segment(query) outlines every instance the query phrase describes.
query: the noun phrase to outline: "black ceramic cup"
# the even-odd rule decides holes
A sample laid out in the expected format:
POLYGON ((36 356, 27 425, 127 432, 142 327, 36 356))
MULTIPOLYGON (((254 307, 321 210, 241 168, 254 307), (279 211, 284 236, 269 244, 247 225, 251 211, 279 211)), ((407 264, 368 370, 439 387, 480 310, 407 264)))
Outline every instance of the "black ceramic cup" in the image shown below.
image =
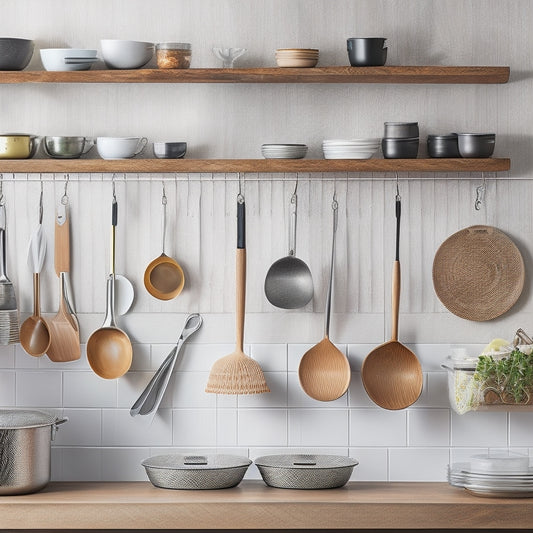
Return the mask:
POLYGON ((351 66, 382 66, 385 64, 387 56, 387 48, 384 48, 386 38, 349 38, 347 41, 347 47, 348 55, 351 66))

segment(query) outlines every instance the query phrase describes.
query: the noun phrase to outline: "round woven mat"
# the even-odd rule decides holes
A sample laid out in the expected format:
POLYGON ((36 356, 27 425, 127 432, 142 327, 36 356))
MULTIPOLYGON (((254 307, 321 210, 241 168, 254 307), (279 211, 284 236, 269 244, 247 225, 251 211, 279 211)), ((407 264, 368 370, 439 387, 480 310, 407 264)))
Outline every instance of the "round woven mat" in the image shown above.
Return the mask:
POLYGON ((433 280, 435 292, 440 300, 449 311, 462 318, 475 321, 486 321, 496 318, 507 311, 516 303, 523 289, 525 272, 523 259, 517 247, 509 237, 497 228, 479 225, 466 228, 454 234, 444 241, 436 253, 433 264, 433 280))

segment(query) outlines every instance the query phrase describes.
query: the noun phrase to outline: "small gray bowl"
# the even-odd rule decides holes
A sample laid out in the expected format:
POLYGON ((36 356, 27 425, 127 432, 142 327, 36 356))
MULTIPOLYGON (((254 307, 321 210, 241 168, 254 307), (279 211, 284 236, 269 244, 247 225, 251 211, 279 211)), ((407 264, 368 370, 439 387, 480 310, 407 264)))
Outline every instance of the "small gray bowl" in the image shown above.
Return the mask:
POLYGON ((418 137, 419 135, 419 129, 418 122, 384 122, 384 138, 390 138, 388 139, 397 138, 404 139, 418 137))
POLYGON ((32 57, 34 50, 34 41, 26 39, 14 38, 0 38, 0 70, 13 71, 23 70, 29 63, 32 57))
POLYGON ((351 66, 359 67, 366 66, 381 66, 385 65, 387 54, 387 48, 384 48, 386 38, 349 38, 347 41, 347 47, 348 55, 351 66))
POLYGON ((187 149, 187 142, 153 142, 153 153, 156 158, 165 159, 179 159, 184 157, 186 153, 187 149))
POLYGON ((459 152, 458 143, 458 138, 457 134, 450 134, 446 135, 428 135, 427 140, 427 144, 428 156, 434 158, 457 158, 461 157, 459 152))
POLYGON ((382 138, 382 151, 385 159, 408 159, 417 158, 419 146, 419 140, 418 136, 413 138, 382 138))
POLYGON ((461 157, 466 158, 487 158, 492 156, 495 146, 495 133, 490 133, 486 134, 482 133, 458 133, 458 147, 461 157))

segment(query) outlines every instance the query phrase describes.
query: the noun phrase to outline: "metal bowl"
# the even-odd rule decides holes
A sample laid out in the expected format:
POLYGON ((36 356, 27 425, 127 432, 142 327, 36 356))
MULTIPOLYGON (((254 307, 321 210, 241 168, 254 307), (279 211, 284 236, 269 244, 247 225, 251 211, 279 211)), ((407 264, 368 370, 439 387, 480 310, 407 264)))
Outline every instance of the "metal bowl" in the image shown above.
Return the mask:
POLYGON ((187 142, 153 142, 153 153, 156 158, 169 159, 178 159, 183 158, 186 153, 187 149, 187 142))
POLYGON ((419 137, 419 129, 418 122, 384 122, 384 138, 402 138, 400 139, 419 137))
POLYGON ((70 136, 46 136, 44 139, 44 149, 47 155, 52 158, 63 159, 75 159, 88 152, 94 145, 94 140, 86 137, 70 136))
POLYGON ((29 63, 32 57, 34 50, 34 41, 26 39, 14 38, 0 38, 0 70, 7 70, 14 71, 23 70, 29 63))
POLYGON ((1 135, 0 136, 0 159, 25 159, 33 157, 39 145, 41 138, 35 135, 16 133, 10 133, 1 135))
POLYGON ((458 133, 458 146, 461 157, 466 158, 487 158, 492 156, 495 146, 495 134, 491 133, 486 134, 480 133, 458 133))
POLYGON ((385 158, 390 158, 407 159, 416 158, 418 154, 419 144, 419 140, 418 136, 413 138, 382 138, 382 151, 385 158))
POLYGON ((208 455, 190 455, 173 454, 155 456, 145 460, 141 463, 144 467, 149 479, 155 487, 170 489, 193 490, 219 489, 234 487, 240 483, 252 461, 245 457, 218 454, 208 455))
POLYGON ((332 455, 313 455, 299 454, 297 455, 272 455, 259 457, 254 461, 259 470, 264 481, 267 485, 278 488, 299 489, 322 489, 342 487, 348 482, 354 468, 359 462, 348 457, 332 455))
POLYGON ((457 134, 451 134, 447 135, 428 135, 427 140, 427 148, 429 157, 438 158, 457 158, 461 157, 459 152, 458 143, 458 138, 457 134))
POLYGON ((348 55, 351 66, 361 67, 362 66, 382 66, 385 64, 387 56, 387 48, 384 48, 386 38, 349 38, 347 41, 347 47, 348 55))

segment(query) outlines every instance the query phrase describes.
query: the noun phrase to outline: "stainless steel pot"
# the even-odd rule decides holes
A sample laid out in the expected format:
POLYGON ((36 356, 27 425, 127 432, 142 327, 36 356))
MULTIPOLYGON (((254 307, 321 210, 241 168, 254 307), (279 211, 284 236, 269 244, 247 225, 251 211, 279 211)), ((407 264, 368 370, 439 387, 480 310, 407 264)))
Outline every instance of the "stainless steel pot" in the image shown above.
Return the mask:
POLYGON ((94 139, 86 137, 72 136, 46 136, 44 139, 44 148, 47 155, 52 158, 63 159, 76 159, 89 152, 94 145, 94 139))
POLYGON ((68 418, 61 418, 49 413, 33 410, 0 410, 0 495, 25 494, 35 492, 45 487, 50 479, 50 470, 51 442, 54 438, 58 426, 68 420, 68 418))

